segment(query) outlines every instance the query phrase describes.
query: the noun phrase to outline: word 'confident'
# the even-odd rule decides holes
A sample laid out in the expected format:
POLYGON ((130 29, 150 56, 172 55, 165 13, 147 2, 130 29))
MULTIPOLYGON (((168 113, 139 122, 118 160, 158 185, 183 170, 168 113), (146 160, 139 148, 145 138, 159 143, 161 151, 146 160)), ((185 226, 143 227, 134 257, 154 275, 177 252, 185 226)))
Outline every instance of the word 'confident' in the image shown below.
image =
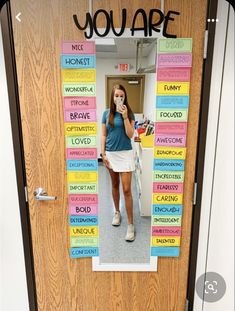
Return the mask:
MULTIPOLYGON (((114 35, 120 37, 124 32, 126 27, 127 17, 127 10, 124 8, 121 15, 121 28, 115 29, 114 24, 114 19, 112 10, 108 13, 106 10, 102 9, 97 10, 92 18, 91 14, 88 11, 86 14, 86 20, 83 26, 79 23, 77 15, 73 15, 73 19, 76 26, 79 30, 85 30, 84 34, 87 39, 92 38, 94 32, 99 37, 103 37, 107 36, 111 28, 114 35), (97 20, 100 16, 105 22, 105 28, 103 29, 97 27, 97 20), (104 33, 100 33, 101 30, 104 33)), ((132 27, 130 28, 131 36, 134 36, 136 31, 143 31, 145 37, 152 36, 153 32, 161 32, 160 26, 163 22, 163 36, 167 38, 176 38, 176 35, 167 33, 167 27, 169 21, 174 21, 173 15, 180 15, 180 13, 175 11, 169 11, 164 17, 164 13, 158 9, 151 9, 149 12, 149 17, 143 9, 138 9, 135 13, 132 22, 132 27), (139 17, 142 18, 142 28, 136 25, 139 17)))

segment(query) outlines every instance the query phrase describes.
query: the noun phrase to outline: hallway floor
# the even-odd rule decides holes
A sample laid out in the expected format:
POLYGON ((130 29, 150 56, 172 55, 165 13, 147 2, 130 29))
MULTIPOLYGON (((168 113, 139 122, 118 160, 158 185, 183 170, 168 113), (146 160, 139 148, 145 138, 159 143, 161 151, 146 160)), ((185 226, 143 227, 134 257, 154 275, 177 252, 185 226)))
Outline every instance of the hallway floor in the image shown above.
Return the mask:
POLYGON ((125 238, 127 227, 127 217, 125 209, 124 200, 121 183, 120 184, 120 209, 122 217, 122 221, 120 227, 115 227, 111 225, 114 212, 114 206, 111 191, 111 180, 107 170, 102 163, 99 163, 99 223, 100 245, 100 263, 141 263, 145 264, 150 262, 150 241, 151 221, 151 217, 140 217, 139 202, 134 173, 132 177, 132 189, 134 212, 134 222, 136 234, 136 239, 132 242, 126 242, 124 238, 125 238))

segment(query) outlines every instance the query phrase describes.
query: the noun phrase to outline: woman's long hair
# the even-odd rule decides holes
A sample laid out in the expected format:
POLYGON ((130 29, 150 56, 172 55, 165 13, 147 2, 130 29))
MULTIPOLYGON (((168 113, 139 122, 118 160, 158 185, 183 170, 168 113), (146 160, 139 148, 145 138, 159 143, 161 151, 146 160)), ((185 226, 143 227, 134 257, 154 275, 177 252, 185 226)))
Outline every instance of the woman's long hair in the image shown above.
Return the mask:
POLYGON ((131 122, 133 113, 128 103, 127 94, 125 89, 122 85, 118 84, 114 85, 111 93, 110 104, 109 125, 110 124, 111 127, 114 127, 114 116, 116 112, 116 106, 114 102, 114 96, 115 90, 122 90, 124 92, 125 96, 124 103, 122 104, 126 105, 128 113, 127 112, 128 116, 129 122, 130 120, 131 122))

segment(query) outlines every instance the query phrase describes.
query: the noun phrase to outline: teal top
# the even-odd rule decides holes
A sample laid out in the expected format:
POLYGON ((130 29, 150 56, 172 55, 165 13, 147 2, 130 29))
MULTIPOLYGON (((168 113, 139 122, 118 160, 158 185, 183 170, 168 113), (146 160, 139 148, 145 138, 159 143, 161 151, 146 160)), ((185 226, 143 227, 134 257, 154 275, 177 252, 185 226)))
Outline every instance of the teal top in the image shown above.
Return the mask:
MULTIPOLYGON (((105 149, 107 151, 117 151, 128 150, 132 150, 131 140, 126 134, 124 125, 124 121, 122 116, 119 112, 115 112, 114 119, 114 127, 111 127, 109 123, 109 109, 108 109, 104 111, 102 118, 102 123, 106 125, 107 133, 105 149)), ((132 114, 132 120, 135 120, 134 114, 132 114)))

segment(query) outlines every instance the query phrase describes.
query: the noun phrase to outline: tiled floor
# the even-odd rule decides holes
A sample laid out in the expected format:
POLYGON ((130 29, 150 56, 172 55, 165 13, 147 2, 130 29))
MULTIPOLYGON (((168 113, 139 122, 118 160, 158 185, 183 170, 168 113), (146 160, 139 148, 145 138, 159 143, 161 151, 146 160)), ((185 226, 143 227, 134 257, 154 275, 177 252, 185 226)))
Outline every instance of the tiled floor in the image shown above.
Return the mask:
POLYGON ((127 219, 122 191, 121 188, 120 210, 122 215, 122 224, 118 227, 113 227, 111 224, 114 211, 114 207, 111 192, 111 182, 109 174, 107 170, 102 163, 99 163, 99 215, 100 249, 100 263, 149 263, 150 257, 150 241, 151 221, 150 217, 140 217, 138 198, 134 174, 132 178, 132 189, 134 212, 134 221, 136 232, 136 239, 132 242, 126 242, 124 238, 125 238, 127 227, 127 219))

